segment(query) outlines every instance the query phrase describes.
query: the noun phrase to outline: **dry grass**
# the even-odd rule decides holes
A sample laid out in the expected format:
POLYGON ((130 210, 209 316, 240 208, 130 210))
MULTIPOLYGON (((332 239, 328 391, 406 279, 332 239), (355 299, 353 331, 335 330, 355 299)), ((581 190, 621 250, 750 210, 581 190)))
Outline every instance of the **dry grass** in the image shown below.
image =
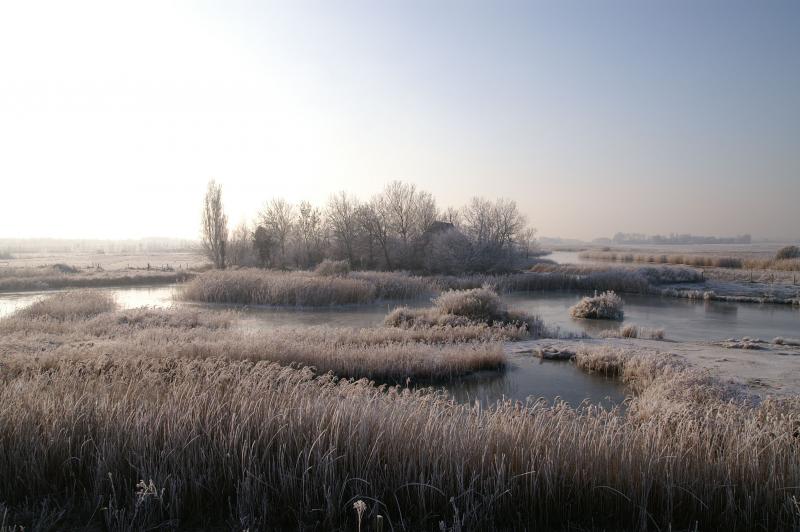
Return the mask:
POLYGON ((114 270, 108 271, 93 269, 76 269, 67 265, 57 264, 52 266, 34 267, 0 267, 0 291, 33 291, 66 288, 89 288, 96 287, 158 284, 182 282, 192 277, 196 273, 185 270, 171 271, 136 269, 114 270))
POLYGON ((640 326, 633 324, 627 324, 618 329, 605 330, 600 333, 600 338, 638 338, 658 340, 663 340, 665 337, 665 332, 663 328, 653 328, 640 326))
POLYGON ((588 319, 597 319, 622 320, 624 315, 623 308, 624 304, 622 300, 618 295, 611 291, 607 291, 598 295, 583 297, 577 304, 570 308, 570 314, 573 318, 588 319))
POLYGON ((431 297, 439 291, 432 283, 430 278, 411 275, 405 272, 389 272, 359 271, 349 273, 349 278, 366 282, 375 287, 375 297, 379 300, 410 300, 431 297))
POLYGON ((354 501, 366 501, 363 521, 368 528, 380 513, 392 530, 449 529, 666 529, 787 530, 800 526, 796 503, 800 481, 800 463, 797 459, 800 404, 796 399, 747 404, 704 374, 691 370, 668 356, 639 356, 607 349, 580 351, 575 360, 584 369, 618 376, 636 392, 625 413, 597 408, 573 409, 563 404, 501 404, 495 409, 459 407, 440 395, 376 387, 365 381, 349 382, 272 364, 212 359, 98 357, 86 360, 58 359, 44 364, 30 358, 2 374, 0 430, 0 496, 8 524, 35 526, 46 519, 56 529, 91 524, 126 530, 185 527, 357 529, 354 501))
MULTIPOLYGON (((444 380, 475 371, 502 369, 507 362, 500 341, 522 334, 516 327, 492 327, 482 324, 438 327, 421 330, 410 330, 383 328, 337 329, 328 327, 278 328, 267 331, 243 331, 233 328, 234 313, 185 310, 136 309, 102 314, 90 319, 66 323, 57 315, 37 313, 37 319, 16 315, 0 320, 0 355, 28 357, 34 355, 48 359, 81 359, 105 355, 115 358, 138 357, 225 358, 255 361, 268 361, 314 367, 318 373, 333 372, 341 377, 368 378, 382 382, 403 383, 410 378, 416 382, 444 380)), ((92 313, 73 313, 77 317, 89 317, 92 313)))
POLYGON ((251 269, 212 271, 201 274, 185 285, 182 296, 187 300, 213 303, 300 306, 327 306, 353 304, 367 304, 382 300, 409 300, 429 297, 444 291, 477 289, 487 286, 498 292, 553 290, 612 290, 618 292, 651 293, 656 291, 655 285, 702 282, 701 273, 688 268, 662 267, 618 268, 539 264, 532 272, 502 275, 434 276, 428 277, 413 276, 405 272, 379 272, 357 271, 344 274, 332 265, 324 267, 323 272, 288 272, 251 269))
POLYGON ((619 292, 648 293, 654 285, 665 284, 702 282, 703 278, 701 273, 691 268, 669 267, 614 267, 598 265, 577 265, 571 264, 537 263, 528 272, 502 275, 433 276, 431 282, 441 290, 462 290, 490 286, 499 292, 554 290, 613 290, 619 292))
POLYGON ((305 306, 312 307, 371 303, 384 299, 411 299, 431 295, 432 287, 422 279, 397 272, 354 272, 346 276, 316 275, 310 272, 285 272, 251 269, 209 271, 200 275, 185 285, 182 295, 184 299, 201 302, 255 305, 305 306))
POLYGON ((114 310, 117 306, 116 302, 112 296, 104 292, 87 290, 79 290, 54 294, 33 303, 19 312, 20 316, 25 319, 47 318, 60 321, 69 320, 83 319, 114 310))
MULTIPOLYGON (((620 252, 586 251, 579 254, 580 258, 585 260, 646 263, 657 264, 667 264, 684 265, 703 268, 714 268, 737 269, 800 271, 800 259, 791 255, 791 250, 779 254, 774 258, 762 258, 750 256, 729 256, 690 254, 637 254, 630 252, 620 252)), ((793 247, 789 245, 786 249, 793 247)))

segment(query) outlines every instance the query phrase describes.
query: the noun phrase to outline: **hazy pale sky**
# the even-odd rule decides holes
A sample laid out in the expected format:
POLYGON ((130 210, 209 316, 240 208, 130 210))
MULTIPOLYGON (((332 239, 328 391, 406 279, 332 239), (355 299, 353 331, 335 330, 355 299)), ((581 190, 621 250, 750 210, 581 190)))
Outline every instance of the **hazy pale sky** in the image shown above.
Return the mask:
POLYGON ((321 203, 341 188, 367 198, 395 178, 412 182, 433 193, 442 205, 461 205, 474 195, 515 198, 541 235, 588 238, 624 231, 729 235, 746 232, 767 237, 800 237, 800 1, 758 1, 534 1, 206 2, 51 2, 0 0, 0 237, 134 238, 144 236, 198 237, 200 203, 208 178, 220 181, 231 222, 250 216, 271 196, 321 203))

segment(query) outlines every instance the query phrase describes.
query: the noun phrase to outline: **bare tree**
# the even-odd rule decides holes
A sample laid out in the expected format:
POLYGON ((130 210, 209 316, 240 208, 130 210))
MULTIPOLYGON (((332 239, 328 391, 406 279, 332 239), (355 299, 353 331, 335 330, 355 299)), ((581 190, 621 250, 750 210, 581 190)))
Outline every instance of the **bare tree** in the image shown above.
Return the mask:
POLYGON ((326 215, 329 226, 341 253, 348 259, 352 266, 354 263, 354 254, 355 244, 359 234, 358 201, 342 191, 331 197, 329 201, 326 215))
POLYGON ((527 224, 526 220, 519 210, 515 201, 500 198, 495 201, 491 211, 492 215, 491 232, 493 243, 501 249, 510 250, 513 243, 520 232, 523 231, 527 224))
POLYGON ((385 269, 392 270, 392 263, 390 251, 390 239, 389 218, 384 197, 379 195, 373 198, 369 203, 364 205, 361 210, 359 219, 362 226, 370 239, 370 244, 373 242, 378 244, 383 255, 385 269))
POLYGON ((520 232, 517 238, 518 239, 518 243, 524 255, 525 259, 529 259, 533 251, 535 251, 537 246, 535 237, 536 233, 535 228, 527 227, 520 232))
POLYGON ((490 239, 490 230, 492 214, 492 206, 490 201, 477 197, 473 197, 470 202, 462 210, 460 217, 463 225, 464 231, 475 246, 484 246, 490 239))
POLYGON ((299 205, 295 228, 302 258, 303 265, 308 267, 321 260, 321 249, 324 238, 324 229, 321 211, 314 207, 307 201, 302 201, 299 205))
POLYGON ((203 247, 208 257, 216 268, 224 269, 226 264, 226 251, 228 235, 227 221, 222 202, 221 186, 212 179, 208 184, 207 191, 204 200, 202 215, 202 241, 203 247))
POLYGON ((397 181, 391 181, 383 191, 382 204, 385 213, 391 228, 398 236, 403 244, 407 245, 414 229, 417 188, 413 185, 397 181))
POLYGON ((456 208, 452 207, 448 207, 439 213, 439 219, 445 222, 450 223, 457 227, 461 225, 461 215, 460 211, 456 208))
POLYGON ((248 226, 247 222, 243 221, 232 231, 227 247, 227 259, 228 265, 244 266, 253 264, 252 253, 253 249, 252 244, 252 234, 248 226))
POLYGON ((253 247, 257 254, 259 263, 262 268, 266 268, 270 264, 272 252, 274 247, 274 243, 267 229, 260 225, 259 225, 253 233, 253 247))
POLYGON ((435 199, 429 192, 419 191, 415 197, 414 206, 414 220, 413 224, 415 233, 414 236, 418 237, 426 232, 437 220, 438 212, 435 199))
POLYGON ((294 223, 294 214, 292 206, 284 200, 279 198, 274 198, 263 208, 259 215, 259 219, 260 225, 266 228, 272 239, 276 244, 279 252, 279 266, 283 266, 285 261, 286 251, 286 245, 291 235, 294 223))
POLYGON ((513 263, 514 255, 514 245, 519 235, 526 227, 526 221, 513 200, 498 199, 494 202, 475 197, 462 211, 463 229, 473 246, 472 263, 472 268, 477 270, 498 269, 509 269, 513 263))

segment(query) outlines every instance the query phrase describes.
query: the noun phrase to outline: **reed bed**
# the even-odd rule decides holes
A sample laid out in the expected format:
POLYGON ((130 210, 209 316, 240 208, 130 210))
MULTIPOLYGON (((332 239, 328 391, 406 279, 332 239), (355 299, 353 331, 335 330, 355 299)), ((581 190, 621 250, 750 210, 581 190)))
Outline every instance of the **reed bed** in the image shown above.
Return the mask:
POLYGON ((376 300, 410 300, 431 297, 439 291, 429 278, 411 275, 405 272, 391 272, 359 271, 349 273, 349 278, 364 281, 374 286, 376 300))
POLYGON ((584 251, 579 254, 580 258, 585 260, 608 261, 614 262, 664 264, 684 265, 703 268, 747 269, 764 270, 800 271, 800 258, 761 258, 749 256, 738 257, 734 256, 705 255, 697 254, 638 254, 627 252, 584 251))
POLYGON ((574 409, 562 403, 501 403, 492 409, 458 406, 439 393, 375 386, 366 381, 347 381, 265 362, 147 357, 60 359, 46 365, 29 357, 12 371, 0 373, 0 449, 0 510, 9 525, 58 528, 93 525, 120 530, 213 527, 245 529, 357 529, 360 517, 365 530, 371 530, 379 513, 390 530, 449 529, 666 529, 789 530, 800 526, 797 502, 800 479, 797 432, 800 426, 800 401, 769 399, 757 404, 742 400, 705 374, 689 369, 667 355, 637 356, 619 351, 586 349, 575 356, 583 369, 614 375, 636 391, 625 412, 594 407, 574 409))
POLYGON ((500 293, 520 291, 563 290, 609 290, 632 293, 652 293, 655 285, 702 282, 702 275, 694 269, 671 267, 610 268, 610 267, 539 264, 532 271, 514 274, 494 275, 437 276, 425 277, 411 275, 405 272, 346 272, 333 263, 322 269, 323 273, 309 272, 290 272, 250 269, 208 271, 196 277, 182 287, 182 297, 187 300, 200 302, 253 305, 305 306, 310 307, 373 303, 382 300, 411 300, 429 297, 450 290, 463 290, 478 289, 487 286, 500 293))
POLYGON ((727 294, 719 294, 712 290, 664 288, 658 292, 663 296, 682 298, 692 300, 717 301, 733 303, 779 304, 785 305, 800 306, 800 290, 794 292, 783 290, 779 293, 766 291, 762 292, 757 295, 739 294, 735 293, 727 294))
POLYGON ((779 283, 796 286, 800 285, 800 272, 789 270, 754 270, 744 269, 740 270, 720 268, 708 268, 704 270, 704 278, 723 281, 731 281, 741 283, 751 283, 774 284, 779 283))
POLYGON ((0 291, 34 291, 67 288, 94 288, 112 286, 125 286, 172 283, 181 282, 191 278, 195 272, 185 270, 175 271, 149 270, 139 269, 113 270, 77 269, 63 265, 41 267, 0 267, 0 291))
POLYGON ((182 297, 187 300, 210 303, 258 305, 303 306, 312 307, 374 303, 379 300, 390 299, 412 299, 431 295, 434 289, 424 279, 399 272, 355 272, 345 275, 316 275, 311 272, 287 272, 253 269, 210 271, 198 276, 183 287, 182 297))
POLYGON ((635 325, 636 324, 627 324, 617 329, 613 329, 605 330, 600 333, 600 338, 639 338, 657 340, 663 340, 665 337, 665 332, 663 328, 653 328, 635 325))
POLYGON ((80 290, 54 294, 37 301, 20 311, 20 316, 24 319, 46 318, 59 321, 83 319, 114 310, 117 306, 115 299, 111 295, 98 291, 80 290))
MULTIPOLYGON (((513 325, 492 327, 484 324, 434 327, 423 330, 407 330, 383 328, 351 328, 309 327, 300 329, 285 327, 264 331, 243 331, 233 327, 235 315, 231 312, 139 309, 100 314, 92 318, 66 323, 59 315, 36 313, 36 320, 21 314, 0 320, 0 355, 14 357, 35 356, 49 360, 63 358, 80 359, 105 355, 115 359, 129 357, 228 358, 234 360, 268 361, 312 367, 319 373, 332 372, 341 377, 368 378, 382 382, 403 383, 410 379, 416 381, 439 381, 480 370, 501 370, 507 361, 500 341, 528 337, 527 329, 513 325)), ((71 312, 75 303, 84 300, 79 294, 65 294, 59 301, 73 295, 73 302, 62 305, 70 310, 70 318, 87 318, 92 314, 71 312)))

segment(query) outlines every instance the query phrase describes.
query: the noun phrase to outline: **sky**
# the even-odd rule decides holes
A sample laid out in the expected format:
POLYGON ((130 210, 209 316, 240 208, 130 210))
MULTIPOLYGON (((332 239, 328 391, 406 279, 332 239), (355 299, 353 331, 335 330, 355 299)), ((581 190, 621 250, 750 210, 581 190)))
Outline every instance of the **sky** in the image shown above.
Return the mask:
POLYGON ((344 189, 366 200, 393 180, 404 180, 433 193, 442 207, 463 205, 473 196, 515 199, 540 235, 587 239, 625 232, 800 238, 800 1, 554 1, 451 1, 121 2, 48 2, 0 0, 0 237, 90 238, 199 237, 200 204, 209 178, 219 181, 231 224, 251 218, 272 196, 324 205, 331 194, 344 189))

